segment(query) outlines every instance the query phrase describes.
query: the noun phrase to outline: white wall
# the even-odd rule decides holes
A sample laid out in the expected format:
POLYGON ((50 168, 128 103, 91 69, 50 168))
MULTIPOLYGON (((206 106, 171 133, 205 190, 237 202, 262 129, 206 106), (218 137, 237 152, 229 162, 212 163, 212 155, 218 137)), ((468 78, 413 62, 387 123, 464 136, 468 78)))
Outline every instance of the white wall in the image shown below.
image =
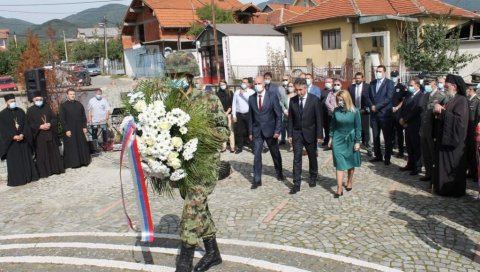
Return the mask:
POLYGON ((225 71, 227 82, 230 82, 229 77, 229 73, 234 73, 236 78, 248 77, 257 75, 256 66, 268 65, 268 55, 267 50, 270 48, 283 54, 285 53, 286 47, 285 36, 230 36, 223 38, 224 54, 225 71), (227 62, 231 66, 227 68, 227 62))
POLYGON ((130 77, 134 77, 135 75, 133 69, 133 68, 136 64, 135 63, 135 59, 133 51, 133 49, 124 49, 124 58, 125 74, 129 76, 130 77))
MULTIPOLYGON (((475 55, 480 55, 480 41, 461 41, 460 47, 459 49, 459 53, 463 54, 464 53, 475 55)), ((471 74, 475 72, 480 72, 480 58, 477 58, 468 64, 464 68, 459 71, 459 75, 461 75, 468 82, 472 81, 471 80, 471 74)))

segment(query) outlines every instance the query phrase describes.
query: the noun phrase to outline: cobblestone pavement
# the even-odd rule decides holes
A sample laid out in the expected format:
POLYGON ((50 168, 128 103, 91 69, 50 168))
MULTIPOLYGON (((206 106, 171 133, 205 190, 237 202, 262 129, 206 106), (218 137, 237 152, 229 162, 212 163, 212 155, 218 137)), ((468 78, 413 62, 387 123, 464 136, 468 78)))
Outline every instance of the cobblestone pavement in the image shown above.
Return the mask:
MULTIPOLYGON (((230 177, 220 182, 210 198, 210 207, 219 230, 220 247, 225 257, 222 265, 215 267, 212 271, 425 271, 480 271, 480 201, 476 200, 475 183, 468 181, 468 196, 459 199, 438 197, 431 194, 428 184, 397 170, 406 161, 394 158, 392 165, 374 164, 365 161, 355 173, 353 190, 337 200, 333 198, 336 182, 330 152, 319 151, 319 165, 320 175, 317 188, 310 188, 304 182, 300 192, 293 196, 288 194, 292 179, 292 153, 282 150, 284 170, 287 181, 283 183, 274 178, 274 168, 269 154, 264 154, 263 186, 255 190, 250 190, 253 155, 245 151, 238 155, 224 152, 223 159, 231 162, 234 171, 230 177)), ((128 232, 120 200, 118 163, 119 152, 113 152, 96 157, 90 167, 70 170, 64 175, 50 177, 22 187, 10 188, 5 185, 5 177, 0 174, 0 271, 134 271, 142 269, 149 271, 173 271, 178 240, 178 226, 182 208, 182 199, 177 195, 173 198, 150 195, 152 213, 158 236, 153 244, 142 244, 128 232)), ((123 174, 127 189, 127 205, 130 213, 135 214, 131 184, 128 169, 123 174)), ((308 161, 304 156, 304 178, 307 174, 308 161)))

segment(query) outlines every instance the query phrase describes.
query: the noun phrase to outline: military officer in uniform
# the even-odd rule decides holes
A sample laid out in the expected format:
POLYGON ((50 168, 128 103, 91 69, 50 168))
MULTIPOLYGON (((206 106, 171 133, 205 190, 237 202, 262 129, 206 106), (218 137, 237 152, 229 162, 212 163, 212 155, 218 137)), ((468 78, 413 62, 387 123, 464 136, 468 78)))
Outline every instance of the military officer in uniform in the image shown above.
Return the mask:
MULTIPOLYGON (((176 268, 176 272, 188 272, 192 271, 194 252, 199 240, 202 239, 205 247, 205 254, 196 265, 193 269, 193 271, 207 271, 210 267, 220 264, 222 260, 216 240, 216 228, 209 210, 207 197, 213 192, 216 185, 216 179, 214 180, 202 180, 202 184, 198 184, 189 189, 184 197, 184 206, 181 223, 181 235, 182 245, 176 268)), ((224 141, 228 140, 229 134, 227 118, 222 109, 222 105, 220 99, 212 92, 203 92, 201 86, 194 86, 190 83, 185 94, 191 101, 202 100, 215 123, 216 128, 224 141)), ((221 156, 219 154, 212 158, 212 163, 216 163, 221 156)))
POLYGON ((395 85, 395 92, 392 99, 393 109, 394 135, 393 139, 395 145, 395 138, 398 148, 397 158, 403 158, 404 154, 404 128, 399 122, 401 109, 406 96, 407 96, 408 92, 405 86, 400 81, 399 76, 399 72, 395 70, 391 72, 391 78, 395 85))

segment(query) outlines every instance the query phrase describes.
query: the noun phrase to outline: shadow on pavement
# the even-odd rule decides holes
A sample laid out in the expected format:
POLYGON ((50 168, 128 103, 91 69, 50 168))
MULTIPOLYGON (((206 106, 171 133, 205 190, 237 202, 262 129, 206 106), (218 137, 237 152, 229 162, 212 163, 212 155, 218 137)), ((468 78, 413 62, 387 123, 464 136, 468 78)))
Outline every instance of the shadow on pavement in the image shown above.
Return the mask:
POLYGON ((478 202, 468 198, 448 198, 436 196, 413 195, 405 192, 394 191, 390 194, 390 198, 394 204, 409 210, 405 213, 391 210, 390 215, 396 218, 407 222, 407 228, 414 234, 432 248, 438 250, 444 248, 448 248, 472 260, 475 255, 476 242, 467 237, 464 230, 458 230, 442 221, 437 217, 443 217, 470 230, 476 231, 480 231, 480 226, 477 219, 480 218, 480 211, 478 208, 478 202), (409 215, 410 211, 422 219, 416 219, 409 215))

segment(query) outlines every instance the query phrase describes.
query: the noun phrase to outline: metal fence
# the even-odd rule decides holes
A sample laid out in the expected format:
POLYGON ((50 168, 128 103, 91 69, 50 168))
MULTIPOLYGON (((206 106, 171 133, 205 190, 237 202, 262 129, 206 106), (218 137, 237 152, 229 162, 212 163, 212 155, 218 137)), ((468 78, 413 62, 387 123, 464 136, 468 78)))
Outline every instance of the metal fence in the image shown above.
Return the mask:
POLYGON ((255 77, 259 75, 263 75, 264 73, 268 72, 272 73, 272 81, 281 81, 283 76, 287 75, 294 78, 299 76, 302 72, 307 73, 308 71, 307 66, 265 66, 231 66, 230 73, 230 78, 232 82, 238 82, 247 77, 255 77))
POLYGON ((123 75, 125 74, 125 70, 123 62, 119 60, 110 60, 108 64, 108 74, 113 75, 123 75))

